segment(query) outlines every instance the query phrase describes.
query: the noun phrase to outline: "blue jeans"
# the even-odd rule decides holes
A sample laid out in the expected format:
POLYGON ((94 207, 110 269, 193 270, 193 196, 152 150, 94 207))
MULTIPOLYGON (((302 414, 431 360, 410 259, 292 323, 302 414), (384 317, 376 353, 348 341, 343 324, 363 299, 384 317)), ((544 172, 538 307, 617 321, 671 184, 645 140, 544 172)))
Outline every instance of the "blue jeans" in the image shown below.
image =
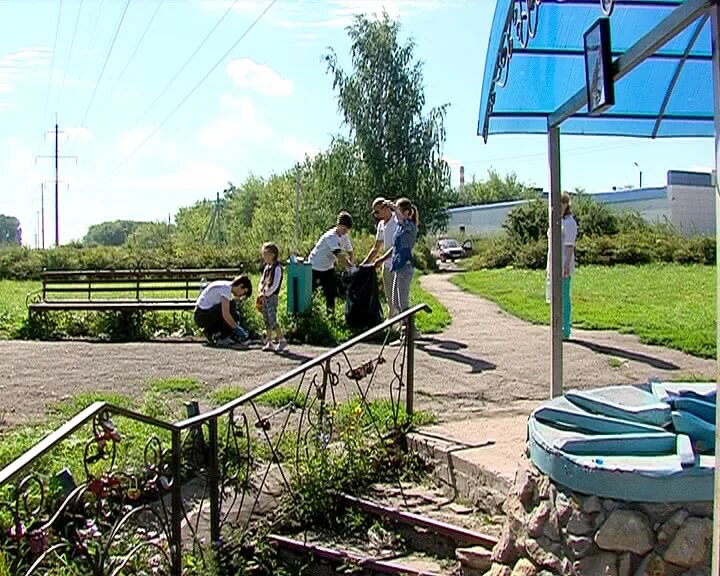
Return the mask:
POLYGON ((569 339, 571 331, 571 300, 570 296, 571 280, 571 276, 563 277, 562 282, 562 313, 563 325, 562 323, 563 339, 569 339))

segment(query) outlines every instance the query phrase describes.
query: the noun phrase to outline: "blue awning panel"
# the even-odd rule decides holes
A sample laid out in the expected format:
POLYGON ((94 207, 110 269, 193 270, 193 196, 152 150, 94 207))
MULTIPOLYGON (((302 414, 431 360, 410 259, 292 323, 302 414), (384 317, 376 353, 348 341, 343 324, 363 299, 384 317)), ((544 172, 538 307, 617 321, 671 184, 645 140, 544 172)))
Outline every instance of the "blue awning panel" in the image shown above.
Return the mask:
MULTIPOLYGON (((585 86, 583 33, 599 18, 604 16, 599 0, 497 0, 483 79, 478 128, 478 133, 486 139, 490 133, 547 133, 547 117, 585 86), (515 14, 525 14, 521 25, 516 24, 515 14)), ((711 33, 709 17, 703 15, 615 85, 615 105, 599 116, 588 117, 586 107, 560 126, 561 133, 574 134, 650 137, 714 136, 711 33)), ((677 0, 616 0, 610 19, 614 58, 622 54, 666 17, 681 3, 677 0)))

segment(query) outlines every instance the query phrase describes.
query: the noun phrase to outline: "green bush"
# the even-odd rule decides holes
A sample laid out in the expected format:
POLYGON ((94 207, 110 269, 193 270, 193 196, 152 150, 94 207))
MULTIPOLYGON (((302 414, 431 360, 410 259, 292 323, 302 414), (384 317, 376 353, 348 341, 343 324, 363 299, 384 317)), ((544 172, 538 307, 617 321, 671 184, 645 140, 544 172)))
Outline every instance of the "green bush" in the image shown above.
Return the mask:
POLYGON ((542 269, 546 268, 547 256, 547 252, 548 248, 546 239, 539 239, 537 241, 518 246, 514 258, 514 262, 517 267, 532 269, 542 269))
POLYGON ((515 256, 515 249, 506 236, 501 236, 488 239, 481 239, 473 240, 474 255, 471 262, 471 268, 476 269, 493 268, 504 268, 513 264, 515 256))
POLYGON ((24 247, 0 247, 0 279, 39 279, 42 270, 83 270, 122 269, 175 268, 236 268, 251 271, 257 271, 259 267, 259 256, 257 250, 248 250, 241 248, 211 246, 183 247, 151 249, 132 249, 125 246, 119 247, 98 247, 62 246, 58 248, 43 250, 34 250, 24 247))
POLYGON ((577 194, 572 198, 571 205, 571 210, 578 224, 578 237, 589 236, 593 237, 598 236, 613 235, 619 232, 618 217, 606 204, 596 202, 586 194, 577 194))
POLYGON ((418 240, 413 250, 413 256, 415 265, 418 270, 426 273, 436 271, 438 270, 438 266, 436 258, 432 255, 430 247, 424 242, 418 240))
POLYGON ((547 236, 548 226, 548 207, 546 202, 542 200, 532 200, 511 210, 507 216, 503 226, 511 243, 520 244, 537 241, 547 236))

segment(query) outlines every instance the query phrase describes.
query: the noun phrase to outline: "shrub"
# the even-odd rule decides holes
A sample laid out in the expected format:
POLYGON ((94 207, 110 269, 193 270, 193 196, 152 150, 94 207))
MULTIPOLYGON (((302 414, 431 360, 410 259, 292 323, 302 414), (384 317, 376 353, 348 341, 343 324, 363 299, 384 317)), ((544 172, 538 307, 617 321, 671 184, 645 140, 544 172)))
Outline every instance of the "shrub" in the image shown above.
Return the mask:
POLYGON ((471 268, 475 269, 490 268, 503 268, 512 264, 515 256, 515 250, 512 244, 505 235, 486 240, 480 240, 474 241, 474 247, 475 255, 472 260, 471 268))
POLYGON ((413 250, 413 256, 415 265, 417 269, 423 272, 430 272, 439 270, 436 258, 431 254, 431 250, 425 242, 418 241, 413 250))
POLYGON ((547 252, 548 248, 546 239, 540 239, 537 241, 528 243, 517 247, 514 259, 514 264, 519 267, 533 269, 545 269, 547 260, 547 252))
POLYGON ((617 233, 619 229, 617 215, 605 204, 597 202, 586 194, 578 194, 572 199, 571 208, 578 225, 578 236, 598 236, 613 235, 617 233))
POLYGON ((547 237, 548 226, 548 206, 546 202, 541 200, 532 200, 523 205, 518 206, 509 212, 503 225, 504 230, 506 231, 509 239, 512 243, 521 244, 536 241, 543 237, 547 237))

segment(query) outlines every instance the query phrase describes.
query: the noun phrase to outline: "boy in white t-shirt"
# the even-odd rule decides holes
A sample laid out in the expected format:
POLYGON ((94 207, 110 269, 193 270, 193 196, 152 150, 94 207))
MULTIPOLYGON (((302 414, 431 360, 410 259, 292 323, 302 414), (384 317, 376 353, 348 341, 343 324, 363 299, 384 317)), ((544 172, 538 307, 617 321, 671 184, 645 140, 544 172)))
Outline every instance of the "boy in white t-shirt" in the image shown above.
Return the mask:
MULTIPOLYGON (((378 220, 376 231, 376 241, 374 246, 361 265, 372 262, 379 256, 385 253, 393 247, 394 237, 398 227, 398 222, 395 213, 395 208, 392 202, 382 197, 377 197, 372 204, 372 216, 378 220)), ((388 319, 398 313, 393 306, 392 290, 393 284, 392 260, 389 258, 383 262, 383 287, 388 307, 388 319)))
POLYGON ((328 312, 333 313, 337 294, 337 283, 335 271, 335 265, 338 260, 346 267, 352 267, 353 247, 348 234, 353 224, 352 218, 348 212, 340 212, 337 217, 336 226, 332 228, 322 235, 310 253, 309 258, 312 268, 313 287, 320 285, 324 295, 328 312))
POLYGON ((194 315, 195 322, 203 331, 208 341, 223 346, 231 345, 238 340, 245 340, 249 337, 247 331, 239 325, 239 315, 237 311, 236 300, 242 300, 250 296, 252 292, 252 283, 247 275, 240 275, 231 281, 221 280, 213 281, 205 287, 197 300, 194 315))

